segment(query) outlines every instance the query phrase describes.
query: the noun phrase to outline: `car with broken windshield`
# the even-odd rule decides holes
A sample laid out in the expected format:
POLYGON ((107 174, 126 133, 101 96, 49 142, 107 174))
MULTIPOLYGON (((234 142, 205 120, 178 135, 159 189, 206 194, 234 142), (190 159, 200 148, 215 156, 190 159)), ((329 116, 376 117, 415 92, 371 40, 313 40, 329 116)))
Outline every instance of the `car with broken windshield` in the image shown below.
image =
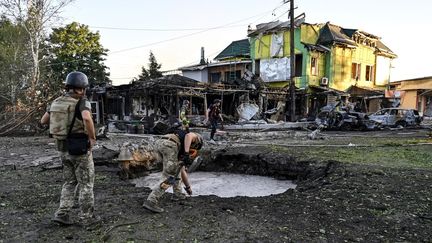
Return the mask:
POLYGON ((334 106, 329 105, 322 107, 315 120, 316 127, 322 127, 327 130, 340 130, 344 131, 357 130, 365 131, 372 130, 376 130, 380 128, 380 123, 370 119, 366 113, 350 111, 344 107, 341 107, 338 111, 336 108, 340 105, 338 104, 334 106))
POLYGON ((384 108, 369 116, 370 119, 379 122, 382 126, 399 127, 403 127, 420 125, 422 118, 417 110, 413 109, 395 108, 384 108))

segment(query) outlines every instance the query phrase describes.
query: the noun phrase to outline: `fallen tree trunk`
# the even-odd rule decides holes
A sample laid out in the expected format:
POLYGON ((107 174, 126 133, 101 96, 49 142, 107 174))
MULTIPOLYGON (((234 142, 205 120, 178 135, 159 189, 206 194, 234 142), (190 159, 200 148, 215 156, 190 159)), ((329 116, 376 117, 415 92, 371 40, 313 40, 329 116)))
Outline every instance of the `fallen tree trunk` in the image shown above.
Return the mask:
POLYGON ((0 127, 0 136, 8 135, 15 132, 24 125, 24 124, 29 123, 33 125, 33 127, 37 127, 38 126, 37 121, 32 121, 38 113, 38 109, 36 108, 29 112, 20 116, 10 120, 0 127))

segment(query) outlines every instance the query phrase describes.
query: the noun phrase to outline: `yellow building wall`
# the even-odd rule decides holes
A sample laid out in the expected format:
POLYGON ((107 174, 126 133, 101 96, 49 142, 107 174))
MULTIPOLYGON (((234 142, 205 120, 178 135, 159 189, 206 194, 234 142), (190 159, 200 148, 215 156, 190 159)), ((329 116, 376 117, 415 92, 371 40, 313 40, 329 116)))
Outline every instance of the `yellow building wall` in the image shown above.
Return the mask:
MULTIPOLYGON (((353 55, 352 62, 357 63, 361 63, 361 69, 360 78, 357 83, 357 86, 370 88, 374 88, 374 82, 372 81, 366 81, 366 65, 374 66, 374 75, 375 77, 376 65, 376 57, 374 53, 374 49, 370 47, 366 46, 359 45, 356 49, 353 50, 353 55)), ((351 74, 350 77, 350 78, 353 84, 355 84, 356 79, 351 79, 351 74)), ((351 66, 350 68, 350 73, 351 73, 351 66)))
MULTIPOLYGON (((255 59, 268 59, 273 57, 270 57, 270 51, 272 36, 272 34, 266 34, 261 37, 257 37, 255 41, 255 59)), ((288 31, 284 31, 283 34, 283 56, 286 57, 290 56, 290 32, 288 31)), ((301 51, 297 49, 295 49, 295 50, 296 55, 301 53, 301 51)))
POLYGON ((351 78, 352 51, 352 49, 337 46, 332 49, 332 56, 333 66, 332 75, 333 79, 331 83, 331 88, 343 91, 350 87, 352 85, 351 78))
POLYGON ((301 42, 310 44, 314 44, 317 42, 319 35, 320 26, 318 25, 310 25, 305 24, 301 25, 301 42))
MULTIPOLYGON (((283 52, 283 56, 285 57, 289 57, 291 53, 290 52, 290 33, 289 31, 285 31, 283 34, 284 41, 283 52)), ((296 53, 294 54, 301 54, 301 51, 296 48, 298 47, 296 47, 294 52, 296 53)), ((295 41, 294 42, 295 44, 295 41)))
POLYGON ((287 81, 283 81, 279 82, 271 82, 267 83, 268 87, 273 88, 284 88, 288 86, 289 84, 289 82, 287 81))
POLYGON ((432 77, 428 78, 426 78, 422 80, 410 81, 402 81, 401 85, 398 88, 398 90, 407 90, 428 89, 432 89, 432 77))
POLYGON ((401 100, 401 108, 410 109, 417 109, 417 90, 409 90, 411 91, 406 91, 404 95, 401 100))
POLYGON ((425 113, 426 101, 425 96, 418 96, 419 92, 425 92, 422 90, 432 90, 432 77, 425 77, 420 79, 414 80, 402 81, 398 84, 396 84, 395 90, 405 91, 404 95, 401 99, 401 108, 407 108, 418 109, 421 114, 425 113), (418 104, 420 100, 420 105, 418 104))
MULTIPOLYGON (((279 82, 270 82, 266 83, 267 86, 271 88, 284 88, 289 87, 290 82, 288 81, 281 81, 279 82)), ((294 79, 296 88, 297 86, 298 88, 301 82, 301 78, 299 77, 295 77, 294 79)))
POLYGON ((311 52, 311 56, 309 56, 309 59, 306 66, 307 70, 306 69, 306 74, 308 77, 309 85, 313 85, 318 86, 320 85, 321 78, 325 76, 325 67, 326 69, 325 62, 325 54, 320 52, 311 52), (318 58, 318 74, 316 75, 312 75, 311 72, 311 58, 314 57, 318 58))
POLYGON ((266 59, 270 58, 270 51, 271 35, 263 35, 265 36, 258 37, 256 38, 255 43, 255 59, 266 59))

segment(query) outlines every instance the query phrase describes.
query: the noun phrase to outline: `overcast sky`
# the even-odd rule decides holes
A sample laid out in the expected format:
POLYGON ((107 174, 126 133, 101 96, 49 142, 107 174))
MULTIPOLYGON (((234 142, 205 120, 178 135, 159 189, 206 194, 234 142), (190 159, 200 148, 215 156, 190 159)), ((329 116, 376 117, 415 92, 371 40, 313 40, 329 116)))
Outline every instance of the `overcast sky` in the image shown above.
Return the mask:
MULTIPOLYGON (((77 0, 63 10, 64 25, 74 21, 90 26, 91 30, 100 32, 102 45, 109 50, 106 65, 110 68, 111 78, 115 85, 127 83, 141 72, 141 66, 147 67, 150 50, 154 53, 158 62, 162 64, 162 70, 173 70, 179 67, 198 63, 200 58, 200 48, 204 46, 206 58, 211 60, 228 45, 233 41, 246 38, 248 25, 254 26, 257 24, 277 20, 287 21, 289 4, 282 4, 282 0, 181 0, 125 0, 121 1, 107 0, 77 0)), ((383 42, 399 56, 393 64, 391 80, 397 80, 432 76, 432 50, 430 42, 432 38, 432 0, 414 0, 410 1, 394 0, 364 0, 360 1, 346 0, 295 0, 295 15, 306 13, 306 23, 322 23, 329 22, 347 28, 356 28, 381 37, 383 42)))

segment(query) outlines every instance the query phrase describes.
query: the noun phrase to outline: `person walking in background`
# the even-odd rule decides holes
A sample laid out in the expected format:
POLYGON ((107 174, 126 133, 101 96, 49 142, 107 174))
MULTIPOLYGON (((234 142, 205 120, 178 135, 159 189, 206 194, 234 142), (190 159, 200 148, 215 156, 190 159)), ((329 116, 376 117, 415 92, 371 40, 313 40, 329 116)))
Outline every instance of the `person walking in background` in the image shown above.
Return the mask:
POLYGON ((221 109, 221 100, 217 99, 215 99, 211 105, 209 107, 206 112, 206 117, 204 123, 210 122, 211 130, 210 137, 210 141, 211 143, 215 143, 214 139, 214 135, 215 135, 219 119, 222 123, 223 121, 223 119, 221 109))
POLYGON ((189 132, 189 127, 190 121, 187 117, 188 112, 189 114, 190 103, 188 100, 184 100, 181 108, 179 118, 182 124, 182 129, 186 131, 187 132, 189 132))
POLYGON ((96 141, 94 124, 92 118, 90 102, 85 97, 86 89, 89 85, 87 76, 81 72, 72 72, 67 75, 65 82, 65 88, 66 92, 61 96, 55 99, 48 110, 41 119, 41 124, 49 124, 50 130, 50 134, 56 139, 56 143, 63 166, 63 174, 64 182, 61 193, 60 205, 54 216, 53 221, 63 225, 68 225, 73 224, 70 218, 70 212, 74 204, 75 198, 75 194, 78 193, 78 197, 80 209, 80 222, 85 225, 94 221, 94 198, 93 189, 95 176, 93 159, 91 150, 96 141), (66 140, 73 135, 78 135, 82 135, 83 139, 78 140, 83 141, 78 152, 71 152, 73 146, 66 140))

